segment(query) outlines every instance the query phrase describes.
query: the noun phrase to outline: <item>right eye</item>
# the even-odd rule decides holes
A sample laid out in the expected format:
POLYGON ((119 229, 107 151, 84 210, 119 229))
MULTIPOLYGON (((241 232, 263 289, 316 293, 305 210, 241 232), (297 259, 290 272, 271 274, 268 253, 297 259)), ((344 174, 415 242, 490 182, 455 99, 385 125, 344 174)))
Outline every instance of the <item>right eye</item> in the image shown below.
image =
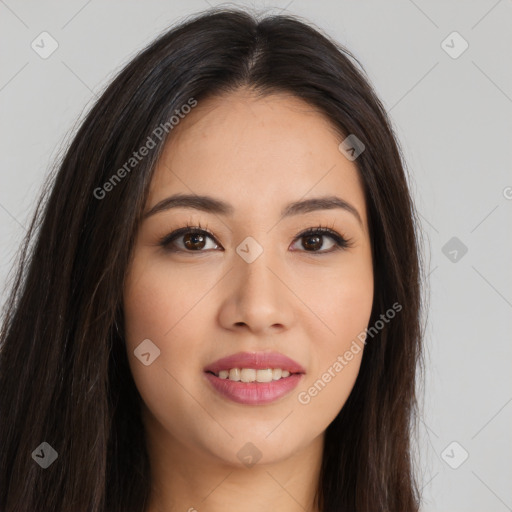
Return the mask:
POLYGON ((187 226, 174 231, 171 233, 165 236, 159 241, 159 245, 171 252, 202 252, 213 249, 218 248, 218 245, 213 237, 213 235, 201 228, 187 226), (214 247, 206 248, 208 238, 214 242, 214 247))

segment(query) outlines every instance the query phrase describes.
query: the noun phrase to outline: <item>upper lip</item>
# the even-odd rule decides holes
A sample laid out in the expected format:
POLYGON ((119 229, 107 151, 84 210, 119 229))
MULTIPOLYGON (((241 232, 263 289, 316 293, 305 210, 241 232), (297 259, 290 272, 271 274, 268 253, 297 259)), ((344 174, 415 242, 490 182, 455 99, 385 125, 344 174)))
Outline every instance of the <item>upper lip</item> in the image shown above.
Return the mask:
POLYGON ((222 370, 229 370, 233 368, 251 368, 256 369, 279 368, 283 370, 287 370, 291 373, 305 373, 305 369, 300 364, 288 357, 278 352, 240 352, 220 359, 210 364, 204 368, 204 372, 210 372, 217 373, 222 370))

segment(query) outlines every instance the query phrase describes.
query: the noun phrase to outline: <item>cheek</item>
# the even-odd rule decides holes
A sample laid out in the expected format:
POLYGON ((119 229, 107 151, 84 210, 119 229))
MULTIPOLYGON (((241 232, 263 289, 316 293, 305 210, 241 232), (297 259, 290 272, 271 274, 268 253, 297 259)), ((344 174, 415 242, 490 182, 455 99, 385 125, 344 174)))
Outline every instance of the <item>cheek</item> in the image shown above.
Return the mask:
POLYGON ((311 358, 311 370, 297 394, 297 399, 304 421, 310 424, 312 431, 320 431, 326 428, 334 419, 343 407, 353 388, 359 373, 364 347, 363 338, 357 336, 363 333, 367 325, 371 309, 371 303, 366 297, 355 303, 339 301, 330 321, 330 327, 336 335, 316 336, 314 344, 315 348, 311 358), (361 310, 354 305, 359 303, 361 310))
POLYGON ((313 321, 320 335, 312 338, 319 352, 332 355, 333 351, 342 350, 350 344, 351 340, 367 327, 372 308, 374 291, 373 273, 371 259, 360 254, 354 254, 319 277, 318 272, 307 280, 307 305, 315 314, 313 321))
POLYGON ((323 306, 323 311, 325 319, 325 323, 329 326, 331 335, 324 338, 328 341, 328 345, 339 349, 343 349, 351 339, 355 338, 367 327, 371 312, 373 300, 373 281, 363 281, 359 279, 355 280, 347 280, 341 281, 342 284, 333 288, 326 299, 323 306))
POLYGON ((193 272, 176 271, 166 260, 158 261, 140 256, 133 264, 129 272, 125 288, 124 301, 126 329, 127 337, 132 342, 141 339, 153 337, 162 343, 189 322, 190 314, 209 286, 206 278, 197 279, 193 272))
POLYGON ((190 397, 183 389, 189 390, 196 396, 197 364, 196 359, 189 357, 199 349, 193 343, 199 343, 201 336, 194 335, 194 328, 199 325, 197 315, 200 308, 193 308, 205 291, 204 283, 197 284, 198 279, 189 279, 190 275, 171 271, 168 264, 146 260, 139 256, 130 268, 124 291, 124 303, 126 344, 130 368, 138 390, 147 407, 160 423, 176 433, 175 429, 180 427, 181 423, 172 416, 171 411, 184 410, 190 406, 190 397), (149 365, 144 365, 133 352, 147 338, 160 350, 158 357, 149 365))
POLYGON ((205 271, 204 265, 195 267, 191 263, 186 270, 164 258, 146 255, 142 249, 133 262, 128 272, 124 292, 124 301, 126 344, 132 366, 137 375, 146 378, 146 373, 140 371, 138 362, 132 353, 143 340, 150 339, 160 350, 157 366, 163 367, 178 378, 187 380, 197 373, 199 366, 199 358, 190 358, 191 354, 201 354, 202 343, 212 335, 205 323, 208 292, 219 282, 219 276, 213 272, 205 271))
POLYGON ((374 287, 371 259, 353 260, 351 265, 341 265, 326 278, 318 281, 308 289, 308 304, 316 314, 309 323, 309 337, 312 341, 311 371, 299 392, 298 401, 305 409, 305 416, 315 417, 324 427, 332 421, 343 406, 353 388, 359 372, 364 346, 364 333, 370 318, 373 302, 374 287))
POLYGON ((134 375, 144 375, 148 372, 140 372, 138 361, 134 356, 133 352, 143 340, 148 339, 158 347, 160 354, 155 361, 161 362, 169 357, 168 348, 164 346, 163 342, 173 331, 173 327, 183 315, 183 299, 176 295, 183 289, 173 278, 172 274, 157 262, 151 261, 139 254, 129 270, 124 292, 124 302, 126 343, 131 366, 134 371, 134 375))

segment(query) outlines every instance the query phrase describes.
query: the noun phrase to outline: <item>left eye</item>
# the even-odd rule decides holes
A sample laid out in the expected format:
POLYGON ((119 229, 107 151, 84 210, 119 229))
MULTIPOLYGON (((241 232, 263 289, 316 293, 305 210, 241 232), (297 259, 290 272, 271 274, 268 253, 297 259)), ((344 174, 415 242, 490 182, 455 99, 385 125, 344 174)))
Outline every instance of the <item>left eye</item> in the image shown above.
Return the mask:
POLYGON ((317 230, 304 233, 298 236, 296 240, 299 241, 303 240, 302 245, 306 250, 306 252, 331 252, 343 246, 344 244, 344 239, 340 236, 336 234, 332 234, 323 230, 318 230, 317 230), (327 237, 331 239, 331 247, 327 250, 319 250, 325 245, 323 239, 327 237))
MULTIPOLYGON (((204 251, 218 248, 219 246, 212 235, 203 229, 191 228, 181 228, 164 237, 158 244, 171 252, 206 252, 204 251), (213 242, 213 247, 206 247, 208 238, 213 242)), ((321 253, 329 253, 339 249, 349 247, 350 241, 345 238, 334 231, 324 228, 314 228, 302 233, 296 237, 294 243, 304 239, 302 246, 306 252, 321 253), (331 239, 331 246, 326 250, 320 250, 324 245, 323 239, 326 237, 331 239)))

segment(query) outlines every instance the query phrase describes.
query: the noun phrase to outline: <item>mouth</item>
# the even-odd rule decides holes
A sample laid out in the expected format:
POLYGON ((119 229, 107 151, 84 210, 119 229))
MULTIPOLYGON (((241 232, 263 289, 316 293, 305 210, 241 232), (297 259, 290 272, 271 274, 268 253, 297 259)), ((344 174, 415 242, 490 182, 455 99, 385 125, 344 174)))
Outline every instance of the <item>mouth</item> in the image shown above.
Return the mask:
POLYGON ((218 378, 237 382, 250 383, 252 382, 265 383, 281 380, 290 376, 291 375, 299 375, 303 372, 291 372, 285 369, 279 368, 267 368, 263 369, 247 368, 231 368, 228 370, 221 370, 217 372, 208 371, 206 372, 218 378))
POLYGON ((204 374, 213 389, 224 398, 239 403, 250 405, 260 405, 276 401, 291 392, 303 377, 305 370, 300 364, 284 355, 276 352, 262 352, 252 353, 247 352, 235 354, 218 360, 204 368, 204 374))

